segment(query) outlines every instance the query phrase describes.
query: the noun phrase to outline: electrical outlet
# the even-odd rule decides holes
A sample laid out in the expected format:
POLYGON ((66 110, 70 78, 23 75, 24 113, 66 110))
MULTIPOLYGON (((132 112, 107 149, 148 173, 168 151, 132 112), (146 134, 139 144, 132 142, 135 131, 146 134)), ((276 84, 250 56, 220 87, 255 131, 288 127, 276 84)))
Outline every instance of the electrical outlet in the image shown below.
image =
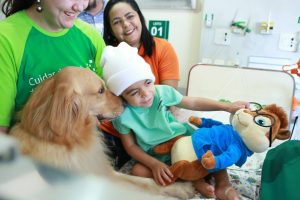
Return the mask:
POLYGON ((280 50, 293 52, 297 51, 297 34, 291 33, 283 33, 281 34, 280 35, 279 44, 279 48, 280 50))
POLYGON ((230 45, 231 41, 231 34, 230 29, 216 29, 215 31, 215 35, 214 42, 215 44, 224 45, 230 45))
POLYGON ((212 27, 213 22, 214 14, 210 13, 206 13, 208 14, 205 14, 205 23, 206 27, 210 28, 211 27, 212 27))

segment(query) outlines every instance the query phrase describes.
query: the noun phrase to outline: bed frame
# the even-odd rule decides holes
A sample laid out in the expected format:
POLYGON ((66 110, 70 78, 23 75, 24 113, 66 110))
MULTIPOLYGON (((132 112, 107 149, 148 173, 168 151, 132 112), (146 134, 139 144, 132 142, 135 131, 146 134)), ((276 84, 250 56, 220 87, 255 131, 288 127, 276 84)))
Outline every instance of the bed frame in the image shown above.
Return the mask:
MULTIPOLYGON (((198 96, 210 98, 221 101, 229 101, 231 102, 239 100, 257 102, 263 105, 274 103, 284 108, 284 109, 288 114, 291 120, 292 102, 295 89, 295 82, 292 75, 282 71, 241 67, 233 67, 216 65, 196 64, 190 70, 188 75, 187 96, 198 96)), ((219 120, 225 123, 228 121, 228 114, 224 112, 207 112, 206 114, 219 120)))

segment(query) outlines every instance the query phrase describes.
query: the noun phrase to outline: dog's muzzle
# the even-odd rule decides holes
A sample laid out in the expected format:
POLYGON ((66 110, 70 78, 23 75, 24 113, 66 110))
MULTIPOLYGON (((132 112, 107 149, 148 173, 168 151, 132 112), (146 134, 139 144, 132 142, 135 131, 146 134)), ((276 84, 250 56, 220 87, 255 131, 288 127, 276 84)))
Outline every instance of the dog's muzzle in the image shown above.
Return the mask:
POLYGON ((100 123, 104 121, 111 121, 115 119, 120 116, 121 113, 117 112, 116 111, 113 115, 113 117, 105 117, 104 115, 100 114, 99 114, 96 116, 98 120, 100 123))

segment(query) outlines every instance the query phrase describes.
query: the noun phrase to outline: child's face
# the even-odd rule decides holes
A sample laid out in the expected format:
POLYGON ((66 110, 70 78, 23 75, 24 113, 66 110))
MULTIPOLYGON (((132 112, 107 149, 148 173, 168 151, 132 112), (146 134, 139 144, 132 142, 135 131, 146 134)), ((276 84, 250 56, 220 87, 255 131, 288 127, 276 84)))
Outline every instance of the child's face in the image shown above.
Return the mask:
POLYGON ((149 107, 152 105, 154 97, 155 92, 155 88, 154 84, 152 80, 141 80, 143 81, 139 81, 129 87, 122 93, 122 97, 126 100, 129 105, 137 107, 149 107))

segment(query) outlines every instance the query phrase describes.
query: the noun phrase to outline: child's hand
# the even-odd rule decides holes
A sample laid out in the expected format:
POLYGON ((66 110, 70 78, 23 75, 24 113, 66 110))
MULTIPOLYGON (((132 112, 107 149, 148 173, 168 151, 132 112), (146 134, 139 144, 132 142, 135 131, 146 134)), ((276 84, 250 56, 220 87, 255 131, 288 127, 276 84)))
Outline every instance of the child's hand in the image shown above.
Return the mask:
POLYGON ((249 102, 239 101, 231 103, 230 103, 227 111, 233 114, 238 110, 244 108, 249 108, 249 102))
POLYGON ((173 175, 169 169, 169 168, 165 163, 158 161, 152 166, 154 167, 151 168, 153 175, 153 177, 156 183, 159 185, 165 186, 170 184, 172 181, 173 175))

